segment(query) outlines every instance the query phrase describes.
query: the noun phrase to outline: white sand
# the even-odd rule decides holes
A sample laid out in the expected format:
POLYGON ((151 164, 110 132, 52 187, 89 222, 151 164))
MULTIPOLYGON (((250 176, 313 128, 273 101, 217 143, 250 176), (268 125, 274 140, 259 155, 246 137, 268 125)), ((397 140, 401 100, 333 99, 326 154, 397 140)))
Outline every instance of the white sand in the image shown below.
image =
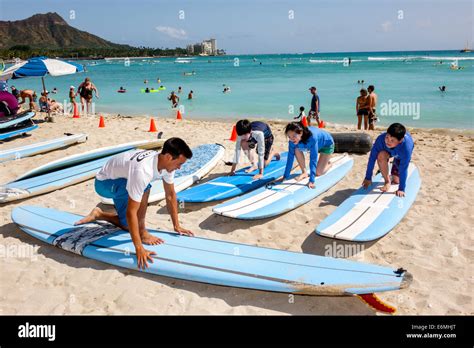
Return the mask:
MULTIPOLYGON (((40 242, 21 231, 11 222, 10 213, 18 205, 39 205, 84 214, 100 203, 93 189, 93 179, 83 183, 30 199, 0 206, 0 314, 323 314, 374 314, 373 310, 355 297, 322 297, 298 296, 216 286, 149 275, 108 265, 63 251, 40 242)), ((472 175, 474 160, 472 134, 439 130, 411 130, 416 143, 413 159, 421 171, 422 186, 416 201, 402 222, 386 236, 375 242, 364 244, 364 250, 352 259, 409 270, 415 279, 408 289, 377 294, 381 299, 395 306, 400 314, 473 314, 473 256, 472 227, 474 223, 472 205, 473 190, 472 175)), ((330 213, 362 182, 368 155, 354 155, 355 163, 351 172, 337 185, 308 204, 277 218, 251 222, 239 221, 212 215, 213 204, 188 204, 180 215, 181 224, 200 236, 261 246, 324 255, 327 245, 333 245, 333 240, 317 236, 314 232, 315 226, 330 213)), ((156 133, 148 133, 149 119, 107 116, 105 129, 97 128, 99 118, 57 119, 57 123, 44 123, 27 138, 18 138, 0 145, 4 149, 62 136, 64 132, 87 132, 90 139, 85 143, 49 153, 0 164, 0 183, 5 183, 28 170, 58 158, 95 148, 137 140, 154 138, 156 133)), ((167 137, 180 136, 192 146, 216 141, 226 146, 226 161, 232 158, 234 143, 228 141, 232 125, 227 122, 158 119, 157 126, 167 137)), ((147 221, 148 227, 172 229, 170 219, 162 202, 149 206, 147 221)), ((282 123, 271 122, 278 150, 286 150, 282 123)), ((211 175, 229 171, 222 162, 212 171, 211 175)), ((334 131, 348 131, 347 127, 339 126, 334 131)))

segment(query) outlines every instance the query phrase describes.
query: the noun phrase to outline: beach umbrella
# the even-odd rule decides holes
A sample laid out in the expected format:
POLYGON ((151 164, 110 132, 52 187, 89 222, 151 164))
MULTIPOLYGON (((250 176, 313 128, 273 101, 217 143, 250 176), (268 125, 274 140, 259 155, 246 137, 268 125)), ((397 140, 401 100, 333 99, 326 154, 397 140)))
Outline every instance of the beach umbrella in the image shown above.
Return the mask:
POLYGON ((56 76, 60 76, 72 74, 80 72, 84 72, 84 67, 79 64, 46 57, 34 57, 14 65, 6 69, 0 73, 0 80, 15 79, 29 77, 42 77, 43 90, 46 92, 44 77, 47 75, 56 76))

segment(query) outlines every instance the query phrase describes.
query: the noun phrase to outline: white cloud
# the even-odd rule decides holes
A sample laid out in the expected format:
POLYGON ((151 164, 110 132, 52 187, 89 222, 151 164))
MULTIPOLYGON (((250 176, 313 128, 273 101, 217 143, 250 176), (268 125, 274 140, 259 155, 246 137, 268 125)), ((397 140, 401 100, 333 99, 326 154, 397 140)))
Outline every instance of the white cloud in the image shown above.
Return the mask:
POLYGON ((167 35, 172 38, 181 40, 186 39, 187 39, 187 34, 185 30, 177 28, 162 26, 158 26, 157 25, 156 30, 167 35))
POLYGON ((392 30, 393 27, 392 22, 388 21, 385 22, 381 24, 382 28, 382 29, 384 32, 388 32, 392 30))

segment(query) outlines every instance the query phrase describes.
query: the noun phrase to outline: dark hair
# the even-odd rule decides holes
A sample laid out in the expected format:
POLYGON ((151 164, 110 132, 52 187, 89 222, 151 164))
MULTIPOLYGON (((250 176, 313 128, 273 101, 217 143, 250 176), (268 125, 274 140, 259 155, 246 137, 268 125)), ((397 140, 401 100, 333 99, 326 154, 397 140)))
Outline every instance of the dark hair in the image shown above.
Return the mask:
POLYGON ((376 90, 374 89, 376 88, 372 85, 369 85, 367 89, 369 92, 376 90))
POLYGON ((285 134, 286 134, 290 131, 292 131, 302 135, 301 142, 306 143, 311 136, 312 134, 308 128, 304 126, 302 122, 290 122, 285 128, 285 134))
POLYGON ((406 133, 406 129, 402 124, 398 123, 392 123, 387 130, 387 133, 393 137, 397 138, 399 141, 403 139, 406 133))
POLYGON ((176 137, 172 137, 172 138, 167 139, 164 144, 162 149, 161 154, 170 154, 174 160, 175 159, 176 159, 181 155, 185 156, 188 159, 192 158, 193 155, 191 150, 184 140, 180 138, 176 137))
POLYGON ((251 124, 249 120, 247 119, 243 119, 245 120, 239 120, 236 124, 236 129, 237 135, 241 136, 245 134, 247 134, 251 132, 251 124))
POLYGON ((305 109, 302 105, 299 109, 300 111, 304 111, 305 109))

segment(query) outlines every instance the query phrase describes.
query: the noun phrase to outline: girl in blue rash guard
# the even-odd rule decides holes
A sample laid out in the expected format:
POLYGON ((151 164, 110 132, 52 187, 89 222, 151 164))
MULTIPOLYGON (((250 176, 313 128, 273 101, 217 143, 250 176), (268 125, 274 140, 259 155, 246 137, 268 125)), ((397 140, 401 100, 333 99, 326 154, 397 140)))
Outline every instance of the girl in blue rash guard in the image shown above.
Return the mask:
POLYGON ((390 187, 391 183, 400 184, 395 194, 399 197, 404 197, 409 165, 414 147, 414 143, 412 138, 403 125, 399 123, 395 123, 390 125, 386 132, 378 136, 372 148, 369 159, 365 178, 362 185, 366 190, 371 184, 371 180, 373 171, 376 160, 385 182, 384 186, 380 190, 385 193, 390 187), (394 157, 391 173, 392 177, 391 182, 388 170, 388 162, 391 157, 394 157))
POLYGON ((288 178, 292 169, 295 155, 299 166, 303 173, 297 177, 295 181, 300 181, 308 177, 303 150, 310 150, 310 170, 308 188, 314 188, 315 177, 325 174, 331 166, 329 162, 331 154, 334 153, 334 141, 331 135, 327 132, 321 129, 314 127, 304 127, 301 122, 290 122, 285 129, 285 133, 289 139, 289 147, 286 167, 284 175, 284 179, 288 178), (318 162, 318 152, 321 153, 318 162))

